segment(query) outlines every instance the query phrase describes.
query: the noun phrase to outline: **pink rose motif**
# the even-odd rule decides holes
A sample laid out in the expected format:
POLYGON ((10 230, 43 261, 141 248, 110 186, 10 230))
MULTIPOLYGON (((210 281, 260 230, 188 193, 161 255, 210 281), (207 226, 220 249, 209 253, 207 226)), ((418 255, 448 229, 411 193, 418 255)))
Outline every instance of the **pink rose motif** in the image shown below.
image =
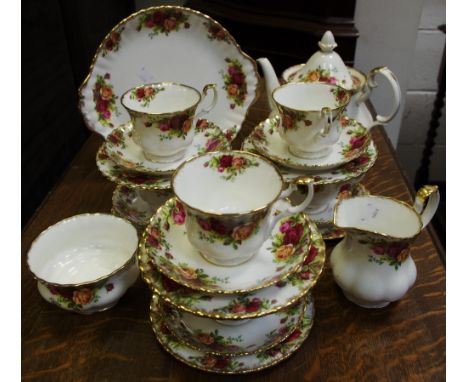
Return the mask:
POLYGON ((239 71, 235 68, 237 67, 231 66, 228 68, 228 72, 230 76, 233 76, 237 74, 238 72, 239 71))
POLYGON ((303 265, 307 265, 313 261, 317 255, 318 254, 318 250, 315 246, 311 246, 309 253, 309 254, 305 260, 304 261, 303 265))
POLYGON ((365 142, 366 138, 365 136, 360 136, 362 137, 352 137, 350 141, 350 142, 352 149, 356 149, 362 147, 362 146, 365 142))
POLYGON ((239 313, 244 312, 246 311, 246 307, 242 304, 236 303, 231 308, 231 312, 235 313, 239 313))
POLYGON ((229 233, 229 231, 225 225, 219 220, 214 218, 211 218, 210 220, 211 230, 217 233, 222 236, 223 236, 229 233))
POLYGON ((330 77, 328 81, 328 83, 335 85, 337 82, 336 78, 334 77, 330 77))
POLYGON ((292 244, 294 245, 298 243, 303 233, 304 229, 302 224, 297 224, 297 225, 286 232, 284 237, 283 240, 283 244, 288 245, 288 244, 292 244))
POLYGON ((213 138, 209 138, 205 146, 206 150, 208 151, 212 151, 217 148, 217 147, 219 144, 220 143, 218 139, 213 138))
POLYGON ((379 255, 379 256, 384 254, 385 252, 385 247, 383 246, 375 246, 371 249, 373 250, 374 254, 379 255))
POLYGON ((290 342, 298 338, 301 334, 302 333, 300 329, 295 329, 285 341, 286 342, 290 342))
POLYGON ((165 17, 160 11, 156 11, 152 16, 152 21, 153 19, 154 24, 161 25, 163 24, 165 17))
POLYGON ((290 221, 286 221, 282 223, 279 229, 280 232, 283 233, 288 232, 286 231, 290 230, 291 226, 291 222, 290 221))
POLYGON ((186 215, 183 205, 178 201, 177 200, 175 208, 173 209, 172 214, 173 219, 176 224, 180 225, 184 224, 186 215))
POLYGON ((111 112, 108 110, 107 110, 103 112, 102 115, 104 119, 109 119, 111 116, 111 112))
POLYGON ((261 304, 261 300, 258 298, 254 298, 248 303, 246 305, 245 311, 248 312, 255 312, 259 310, 261 304))
POLYGON ((243 73, 237 73, 233 75, 232 76, 232 83, 235 84, 239 85, 239 86, 243 84, 245 80, 245 77, 243 73))
POLYGON ((170 123, 168 121, 164 121, 159 123, 159 129, 164 132, 168 131, 169 129, 170 131, 170 123))
POLYGON ((232 155, 222 155, 220 159, 220 166, 224 168, 230 167, 232 165, 233 157, 232 155))
POLYGON ((393 257, 391 258, 397 259, 398 256, 402 250, 406 248, 408 245, 403 243, 393 242, 395 243, 390 243, 387 248, 387 252, 388 256, 393 257))
POLYGON ((210 231, 211 229, 211 225, 209 220, 203 220, 198 218, 197 221, 199 225, 202 229, 206 231, 210 231))
POLYGON ((101 113, 107 111, 108 107, 108 101, 100 99, 99 99, 96 104, 96 111, 100 112, 101 113))
POLYGON ((153 28, 155 25, 155 23, 153 19, 151 18, 147 19, 145 22, 145 26, 148 28, 153 28))
POLYGON ((139 101, 143 98, 145 97, 145 89, 142 87, 136 89, 135 94, 137 98, 138 102, 139 101))

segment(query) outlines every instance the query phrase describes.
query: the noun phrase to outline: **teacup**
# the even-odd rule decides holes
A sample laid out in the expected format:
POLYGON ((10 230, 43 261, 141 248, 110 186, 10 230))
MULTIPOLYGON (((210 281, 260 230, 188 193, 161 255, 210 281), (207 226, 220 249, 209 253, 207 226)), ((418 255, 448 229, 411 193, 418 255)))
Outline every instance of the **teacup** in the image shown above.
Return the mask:
POLYGON ((181 159, 186 149, 191 145, 194 135, 193 121, 207 113, 215 106, 217 99, 216 84, 206 85, 203 89, 203 95, 197 90, 191 86, 169 82, 149 84, 130 89, 122 95, 121 102, 130 115, 133 125, 133 141, 142 148, 145 157, 150 161, 168 163, 181 159), (213 92, 213 100, 207 109, 203 109, 196 114, 197 107, 211 88, 213 92))
POLYGON ((84 314, 88 314, 109 309, 114 306, 127 290, 136 280, 139 274, 135 255, 138 244, 137 230, 127 220, 106 214, 82 214, 65 219, 49 227, 38 236, 32 244, 27 256, 27 262, 30 270, 38 282, 38 289, 44 299, 66 310, 84 314))
POLYGON ((288 143, 290 153, 294 155, 308 159, 324 157, 331 151, 331 147, 338 141, 341 131, 339 124, 339 119, 344 109, 349 103, 351 96, 351 92, 336 85, 317 83, 288 83, 275 89, 272 94, 272 98, 276 105, 280 114, 281 122, 279 129, 280 136, 288 143))
POLYGON ((278 221, 285 216, 303 211, 309 204, 313 196, 313 183, 308 184, 308 195, 300 205, 292 206, 282 200, 296 189, 295 184, 291 184, 283 191, 284 184, 282 177, 274 165, 263 157, 244 151, 210 152, 193 158, 181 165, 173 175, 172 186, 174 193, 184 206, 188 214, 185 222, 188 240, 202 255, 207 260, 219 265, 231 266, 240 264, 250 259, 261 247, 278 221))

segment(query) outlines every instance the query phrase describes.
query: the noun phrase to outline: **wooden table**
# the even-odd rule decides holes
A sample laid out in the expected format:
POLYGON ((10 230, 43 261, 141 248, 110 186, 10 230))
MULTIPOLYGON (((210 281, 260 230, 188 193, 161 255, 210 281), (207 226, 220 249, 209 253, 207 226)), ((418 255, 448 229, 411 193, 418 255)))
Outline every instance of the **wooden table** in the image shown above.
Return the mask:
MULTIPOLYGON (((415 285, 401 301, 381 310, 365 310, 349 302, 335 283, 328 263, 314 291, 316 310, 315 322, 310 335, 302 347, 293 357, 273 368, 241 377, 210 374, 192 369, 175 360, 163 350, 156 340, 149 323, 150 292, 142 280, 138 280, 113 309, 89 316, 68 313, 46 302, 40 297, 34 281, 25 264, 26 254, 32 241, 42 230, 64 218, 84 212, 109 212, 111 208, 111 194, 115 187, 98 172, 95 161, 95 154, 103 139, 94 134, 85 144, 64 175, 24 229, 22 245, 22 373, 24 380, 49 381, 214 381, 222 380, 263 381, 437 381, 445 379, 445 268, 436 245, 437 241, 430 229, 423 231, 411 249, 418 271, 418 277, 415 285)), ((372 193, 394 197, 410 202, 412 198, 396 160, 395 154, 383 130, 379 128, 372 133, 380 154, 377 163, 369 172, 363 182, 372 193)), ((254 126, 268 115, 266 99, 263 95, 251 108, 234 147, 239 147, 241 140, 254 126)), ((335 243, 327 242, 328 254, 335 243)))

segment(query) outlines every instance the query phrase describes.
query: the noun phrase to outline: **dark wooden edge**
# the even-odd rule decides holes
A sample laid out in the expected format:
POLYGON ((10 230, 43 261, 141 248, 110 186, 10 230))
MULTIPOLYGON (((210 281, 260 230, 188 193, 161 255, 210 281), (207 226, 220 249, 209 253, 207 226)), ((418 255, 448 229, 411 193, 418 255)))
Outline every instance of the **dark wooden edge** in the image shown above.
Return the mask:
POLYGON ((58 186, 78 160, 87 145, 91 144, 90 141, 96 138, 92 138, 99 135, 97 133, 93 133, 87 138, 81 147, 73 158, 63 172, 58 178, 54 185, 40 204, 34 212, 28 221, 25 225, 22 230, 22 234, 27 230, 31 223, 42 209, 58 186))
MULTIPOLYGON (((403 178, 405 184, 412 198, 414 198, 416 194, 416 191, 407 178, 398 159, 394 148, 384 128, 380 125, 378 127, 382 134, 385 141, 390 148, 390 152, 403 178)), ((446 258, 445 251, 435 230, 431 222, 427 227, 428 232, 438 252, 440 259, 445 269, 446 265, 446 258)), ((372 103, 367 99, 366 104, 373 118, 375 118, 377 114, 375 109, 372 103)))

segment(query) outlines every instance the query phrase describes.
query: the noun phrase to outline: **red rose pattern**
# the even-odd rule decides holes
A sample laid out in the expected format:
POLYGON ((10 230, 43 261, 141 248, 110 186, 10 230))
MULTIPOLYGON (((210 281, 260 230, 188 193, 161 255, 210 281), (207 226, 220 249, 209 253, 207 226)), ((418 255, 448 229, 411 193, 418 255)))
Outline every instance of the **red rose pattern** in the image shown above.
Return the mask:
POLYGON ((116 105, 116 101, 117 97, 113 92, 113 86, 106 81, 106 80, 110 79, 110 74, 107 72, 105 76, 97 75, 97 79, 93 88, 93 100, 95 104, 95 110, 98 116, 98 120, 103 126, 110 127, 114 127, 110 120, 113 111, 117 113, 116 105))
POLYGON ((230 108, 233 109, 237 106, 243 107, 247 94, 247 85, 245 75, 243 71, 243 67, 240 61, 234 58, 226 58, 225 60, 228 64, 227 72, 223 74, 224 84, 224 88, 227 93, 227 98, 234 102, 230 104, 230 108))
POLYGON ((167 10, 160 10, 148 12, 141 16, 140 15, 137 31, 140 31, 145 28, 151 29, 150 38, 161 33, 167 36, 170 32, 179 30, 181 26, 186 29, 190 28, 190 24, 188 22, 188 15, 183 12, 178 10, 169 9, 167 10))

